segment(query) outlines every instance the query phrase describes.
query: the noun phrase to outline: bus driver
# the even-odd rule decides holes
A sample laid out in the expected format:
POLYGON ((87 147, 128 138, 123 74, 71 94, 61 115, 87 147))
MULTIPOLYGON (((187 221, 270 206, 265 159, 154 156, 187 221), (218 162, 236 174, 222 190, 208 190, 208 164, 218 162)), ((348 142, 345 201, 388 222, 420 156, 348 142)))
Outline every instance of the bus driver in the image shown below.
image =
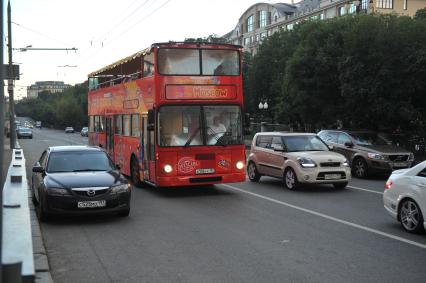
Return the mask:
POLYGON ((219 116, 215 116, 213 119, 213 124, 210 125, 208 129, 208 135, 209 137, 208 144, 216 144, 217 140, 222 136, 223 136, 226 131, 226 128, 222 122, 221 118, 219 116))

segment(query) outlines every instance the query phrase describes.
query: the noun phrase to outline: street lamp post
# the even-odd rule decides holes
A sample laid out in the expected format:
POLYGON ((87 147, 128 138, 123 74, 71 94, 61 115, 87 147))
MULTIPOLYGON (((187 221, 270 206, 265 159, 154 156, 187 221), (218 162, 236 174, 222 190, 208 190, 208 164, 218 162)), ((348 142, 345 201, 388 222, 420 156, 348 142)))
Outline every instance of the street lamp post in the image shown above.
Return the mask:
POLYGON ((260 121, 261 132, 264 132, 266 129, 266 122, 262 122, 263 118, 263 114, 262 110, 267 110, 269 106, 266 100, 265 101, 265 102, 260 101, 259 105, 258 106, 258 107, 260 111, 261 116, 260 121))

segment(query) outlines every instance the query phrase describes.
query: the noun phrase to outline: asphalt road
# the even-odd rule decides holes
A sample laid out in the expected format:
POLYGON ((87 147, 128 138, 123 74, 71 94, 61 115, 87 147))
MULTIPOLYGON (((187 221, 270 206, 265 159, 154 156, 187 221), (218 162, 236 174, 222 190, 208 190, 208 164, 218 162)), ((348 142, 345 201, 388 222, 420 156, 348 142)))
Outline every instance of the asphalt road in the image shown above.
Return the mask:
MULTIPOLYGON (((132 193, 131 212, 129 218, 100 217, 60 218, 41 226, 54 282, 405 282, 424 282, 426 276, 424 270, 426 259, 426 235, 407 234, 383 209, 382 194, 386 177, 378 177, 367 180, 353 179, 347 189, 337 190, 330 186, 306 187, 296 191, 285 190, 279 180, 262 177, 259 184, 249 182, 214 186, 213 188, 188 188, 172 189, 134 188, 132 193)), ((27 161, 27 171, 30 179, 30 169, 48 145, 86 144, 88 139, 76 134, 66 134, 62 131, 34 129, 34 140, 19 140, 27 161)))

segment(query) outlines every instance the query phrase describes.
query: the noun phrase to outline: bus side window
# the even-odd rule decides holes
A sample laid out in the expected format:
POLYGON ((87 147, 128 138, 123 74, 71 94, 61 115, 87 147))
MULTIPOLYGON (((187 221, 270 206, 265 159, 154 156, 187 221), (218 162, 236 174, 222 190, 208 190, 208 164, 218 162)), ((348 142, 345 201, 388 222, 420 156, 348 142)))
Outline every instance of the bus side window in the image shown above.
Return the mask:
POLYGON ((144 70, 143 73, 143 77, 152 76, 154 73, 154 53, 150 53, 152 54, 146 54, 144 57, 144 62, 143 66, 144 70))

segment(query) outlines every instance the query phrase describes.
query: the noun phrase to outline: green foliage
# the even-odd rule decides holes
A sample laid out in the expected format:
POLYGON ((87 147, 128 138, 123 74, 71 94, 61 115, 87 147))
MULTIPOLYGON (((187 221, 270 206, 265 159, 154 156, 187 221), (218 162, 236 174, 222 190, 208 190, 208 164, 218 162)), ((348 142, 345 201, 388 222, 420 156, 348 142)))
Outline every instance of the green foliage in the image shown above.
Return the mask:
POLYGON ((249 97, 246 96, 246 108, 255 114, 258 102, 263 98, 269 101, 274 115, 279 122, 299 124, 311 129, 329 126, 339 120, 343 121, 344 127, 378 129, 382 130, 394 128, 398 125, 405 129, 419 130, 426 120, 426 100, 424 96, 426 89, 426 21, 391 15, 359 15, 341 17, 323 21, 308 21, 298 25, 291 31, 281 31, 268 38, 260 47, 258 53, 252 58, 252 66, 248 71, 249 97))
POLYGON ((72 126, 77 129, 87 125, 88 118, 87 117, 87 84, 84 83, 67 89, 62 93, 55 93, 43 92, 39 94, 38 98, 23 99, 15 105, 15 111, 18 116, 27 116, 43 122, 43 126, 58 128, 63 128, 67 126, 72 126))
POLYGON ((424 19, 422 20, 426 19, 426 8, 421 9, 417 10, 417 11, 414 17, 416 19, 424 19))
POLYGON ((226 43, 226 40, 223 38, 215 34, 212 34, 207 37, 201 38, 186 38, 184 41, 184 42, 189 43, 200 43, 204 42, 215 43, 226 43))

